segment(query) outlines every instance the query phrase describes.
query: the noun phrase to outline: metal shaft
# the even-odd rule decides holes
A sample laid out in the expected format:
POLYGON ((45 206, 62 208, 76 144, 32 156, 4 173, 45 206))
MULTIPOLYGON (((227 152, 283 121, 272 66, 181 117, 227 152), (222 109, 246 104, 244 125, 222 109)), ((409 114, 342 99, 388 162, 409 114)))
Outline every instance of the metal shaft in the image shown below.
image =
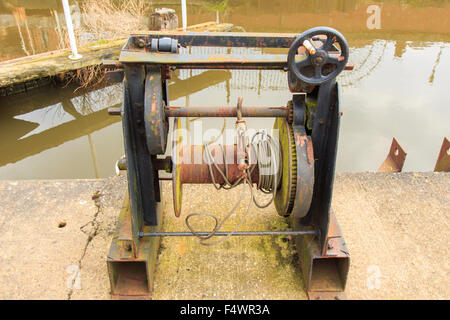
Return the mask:
MULTIPOLYGON (((188 107, 176 106, 165 107, 166 116, 171 117, 237 117, 237 106, 190 106, 188 107)), ((263 106, 265 107, 257 106, 247 106, 242 108, 242 117, 288 117, 289 110, 287 107, 283 107, 263 106)))
POLYGON ((72 51, 72 55, 68 57, 73 60, 77 60, 82 58, 82 56, 78 53, 76 43, 73 27, 68 0, 62 0, 63 8, 64 11, 67 28, 69 39, 70 46, 72 51))
MULTIPOLYGON (((213 183, 205 153, 205 147, 201 145, 185 145, 181 147, 178 155, 174 159, 174 165, 180 168, 178 173, 181 184, 209 184, 213 183)), ((242 175, 242 170, 239 169, 237 161, 237 152, 236 145, 227 145, 223 146, 223 150, 219 145, 210 145, 211 156, 222 172, 225 172, 225 165, 227 166, 228 172, 227 179, 233 183, 239 179, 242 175)), ((213 172, 215 182, 219 184, 225 183, 224 179, 217 169, 213 166, 212 172, 213 172)), ((258 183, 259 179, 259 171, 257 167, 255 167, 251 176, 252 182, 258 183)))
MULTIPOLYGON (((232 234, 232 236, 273 236, 286 235, 295 236, 312 235, 316 235, 316 232, 313 230, 309 230, 307 231, 237 231, 232 234)), ((190 236, 194 236, 193 232, 147 232, 149 233, 144 232, 140 232, 139 235, 141 238, 144 237, 172 236, 179 236, 183 237, 190 236)), ((214 236, 228 236, 231 232, 216 232, 214 236)), ((202 236, 206 236, 210 234, 210 232, 196 232, 197 235, 202 236)))

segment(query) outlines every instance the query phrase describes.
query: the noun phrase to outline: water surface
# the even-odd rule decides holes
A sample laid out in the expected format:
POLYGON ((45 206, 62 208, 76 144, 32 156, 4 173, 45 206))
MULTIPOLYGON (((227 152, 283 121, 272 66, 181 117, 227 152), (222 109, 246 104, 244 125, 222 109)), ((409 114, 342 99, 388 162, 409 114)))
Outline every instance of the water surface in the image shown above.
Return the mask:
MULTIPOLYGON (((267 32, 301 32, 313 26, 324 25, 336 28, 345 35, 351 48, 350 60, 355 63, 355 70, 343 72, 339 78, 342 89, 342 105, 344 113, 341 124, 337 170, 343 172, 376 171, 388 152, 392 138, 396 137, 407 153, 404 171, 432 171, 444 136, 450 136, 449 127, 450 114, 448 93, 450 80, 450 1, 307 1, 289 0, 267 1, 188 1, 188 23, 192 24, 216 20, 233 23, 239 30, 267 32), (367 28, 367 7, 376 4, 381 10, 381 29, 367 28)), ((114 163, 124 153, 120 117, 110 117, 105 109, 121 104, 121 85, 102 86, 88 91, 71 86, 64 88, 53 85, 12 97, 0 97, 0 120, 1 142, 0 179, 81 178, 105 177, 114 174, 114 163)), ((234 105, 240 95, 247 105, 285 105, 291 96, 286 86, 286 73, 279 71, 182 70, 175 73, 169 87, 171 105, 234 105)), ((64 18, 58 1, 0 1, 0 61, 58 48, 62 42, 58 40, 64 29, 64 18)), ((222 127, 222 119, 189 119, 188 126, 195 126, 197 121, 201 121, 203 130, 222 127)), ((181 16, 178 1, 152 1, 153 7, 173 7, 181 16)), ((272 127, 273 119, 250 119, 249 124, 253 127, 272 127)), ((75 24, 83 23, 80 13, 81 2, 71 1, 75 24)), ((230 118, 225 125, 232 127, 234 122, 230 118)))

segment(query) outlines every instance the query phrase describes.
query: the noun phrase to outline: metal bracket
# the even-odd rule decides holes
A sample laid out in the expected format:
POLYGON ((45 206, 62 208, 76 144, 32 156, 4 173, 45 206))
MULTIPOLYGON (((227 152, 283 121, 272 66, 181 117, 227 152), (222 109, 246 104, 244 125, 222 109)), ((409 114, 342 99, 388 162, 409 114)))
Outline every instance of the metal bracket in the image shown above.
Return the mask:
POLYGON ((390 150, 387 157, 380 167, 377 172, 401 172, 406 158, 407 153, 403 149, 395 138, 393 138, 391 145, 390 150))
POLYGON ((449 152, 450 144, 449 140, 445 137, 444 138, 437 161, 436 162, 434 170, 436 172, 449 172, 450 170, 450 157, 449 152))
MULTIPOLYGON (((140 239, 140 244, 138 248, 134 246, 135 242, 132 234, 132 220, 129 197, 126 194, 119 218, 119 226, 113 238, 107 259, 107 263, 112 295, 112 299, 147 299, 151 298, 153 283, 160 240, 160 237, 156 237, 140 239)), ((144 227, 144 232, 160 232, 162 223, 157 226, 149 227, 144 227)), ((162 208, 158 205, 156 211, 158 218, 162 219, 162 208)))
POLYGON ((311 236, 297 237, 296 243, 299 254, 299 260, 306 288, 308 295, 311 300, 322 299, 345 299, 344 291, 350 264, 350 258, 345 242, 333 211, 331 209, 328 213, 328 218, 330 223, 327 235, 326 233, 327 247, 324 254, 322 253, 318 241, 311 236))
POLYGON ((331 205, 337 150, 337 145, 339 133, 340 117, 340 92, 338 83, 333 80, 320 86, 318 92, 316 111, 312 126, 312 139, 314 152, 314 188, 312 202, 308 214, 300 221, 304 225, 313 225, 320 230, 319 241, 319 245, 322 253, 325 254, 327 245, 327 238, 329 223, 329 212, 331 209, 331 205))

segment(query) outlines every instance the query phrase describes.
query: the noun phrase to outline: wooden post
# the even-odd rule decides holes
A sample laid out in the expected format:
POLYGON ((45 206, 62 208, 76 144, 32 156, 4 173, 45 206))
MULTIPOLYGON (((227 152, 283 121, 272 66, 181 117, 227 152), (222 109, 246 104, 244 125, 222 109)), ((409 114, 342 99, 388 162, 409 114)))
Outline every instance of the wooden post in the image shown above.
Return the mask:
POLYGON ((155 31, 164 30, 174 30, 178 28, 178 18, 174 10, 169 8, 163 8, 161 9, 155 9, 155 13, 151 14, 149 20, 149 30, 155 31))

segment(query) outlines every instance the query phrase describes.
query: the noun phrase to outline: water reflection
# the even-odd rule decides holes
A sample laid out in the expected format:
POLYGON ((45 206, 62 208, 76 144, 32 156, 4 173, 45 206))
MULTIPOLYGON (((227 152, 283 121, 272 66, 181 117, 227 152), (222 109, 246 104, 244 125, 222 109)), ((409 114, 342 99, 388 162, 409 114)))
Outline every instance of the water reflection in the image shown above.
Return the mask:
MULTIPOLYGON (((65 22, 61 1, 57 0, 35 1, 0 0, 0 41, 4 44, 0 48, 0 61, 16 58, 21 56, 30 55, 66 47, 65 22)), ((70 8, 75 29, 79 27, 81 23, 81 17, 79 4, 75 1, 71 1, 70 8)))
MULTIPOLYGON (((273 32, 300 32, 313 26, 328 25, 340 30, 355 47, 362 47, 376 39, 395 40, 398 44, 398 55, 403 51, 408 41, 450 41, 450 25, 447 20, 450 15, 450 0, 437 0, 419 1, 415 0, 397 1, 378 1, 374 3, 380 7, 381 17, 381 28, 377 30, 369 30, 367 26, 368 13, 367 9, 374 1, 348 0, 282 0, 272 1, 250 0, 246 1, 228 0, 189 0, 188 5, 188 15, 189 25, 209 21, 229 22, 248 31, 273 32)), ((35 1, 31 0, 0 0, 0 40, 3 44, 0 48, 0 61, 60 48, 67 47, 65 31, 65 22, 60 0, 35 1)), ((69 1, 75 29, 81 27, 84 18, 82 13, 83 1, 69 1)), ((179 2, 157 1, 150 2, 144 15, 153 12, 155 8, 164 6, 174 8, 180 15, 181 9, 179 2)))
POLYGON ((73 165, 77 166, 77 161, 84 162, 84 158, 92 158, 93 164, 86 167, 95 169, 86 171, 81 177, 96 177, 104 174, 99 172, 91 134, 119 122, 120 118, 109 116, 106 109, 109 106, 120 106, 122 97, 119 86, 111 86, 90 91, 82 90, 74 91, 75 87, 59 88, 50 87, 44 88, 33 94, 23 94, 8 98, 2 98, 1 102, 3 115, 0 119, 0 132, 3 138, 0 144, 0 150, 4 151, 0 160, 0 174, 3 178, 22 177, 22 171, 26 171, 26 178, 47 178, 57 176, 63 178, 73 174, 61 174, 73 165), (85 148, 77 148, 71 149, 64 145, 70 141, 76 141, 79 146, 87 138, 91 151, 87 152, 85 148), (64 158, 69 159, 71 155, 72 160, 64 163, 64 158), (56 152, 57 158, 49 155, 56 152), (54 149, 51 153, 45 151, 54 149), (42 162, 48 162, 42 166, 42 162))
MULTIPOLYGON (((381 30, 367 30, 366 23, 368 1, 299 1, 289 0, 267 1, 229 1, 188 1, 189 24, 215 20, 218 10, 221 22, 230 22, 251 31, 282 32, 298 32, 317 25, 330 25, 343 32, 351 47, 351 59, 355 64, 355 71, 341 73, 343 117, 341 129, 337 167, 338 171, 375 171, 386 157, 392 137, 396 136, 408 154, 403 171, 429 171, 433 169, 443 136, 449 136, 448 123, 450 116, 448 93, 450 62, 449 1, 379 1, 382 11, 381 30)), ((74 92, 74 87, 61 88, 52 86, 9 98, 0 97, 1 112, 0 123, 1 142, 0 179, 31 178, 89 178, 109 176, 114 173, 113 164, 123 153, 122 129, 119 117, 108 116, 106 108, 120 105, 122 93, 120 85, 102 86, 89 91, 80 89, 74 92)), ((285 73, 280 71, 222 70, 182 70, 174 73, 169 86, 169 95, 172 105, 235 105, 238 96, 243 96, 246 105, 285 105, 291 96, 287 89, 285 73)), ((4 6, 0 11, 0 38, 6 45, 0 46, 0 59, 25 54, 15 19, 4 6)), ((58 35, 46 30, 47 22, 51 30, 57 28, 54 16, 26 6, 35 1, 6 1, 17 5, 25 4, 26 18, 31 36, 35 27, 41 30, 42 39, 59 42, 58 35)), ((186 125, 193 127, 202 122, 202 131, 221 128, 223 119, 186 119, 186 125)), ((256 128, 272 128, 273 119, 249 119, 249 126, 256 128)), ((18 20, 27 52, 33 51, 24 21, 18 20)), ((199 52, 218 52, 224 53, 226 49, 198 48, 199 52)), ((250 52, 255 49, 232 48, 233 53, 250 52)), ((166 1, 153 1, 152 5, 161 7, 166 1)), ((37 40, 32 43, 35 51, 40 51, 37 40)), ((235 124, 230 119, 225 125, 230 128, 235 124)), ((180 13, 178 5, 165 5, 174 8, 180 13)))
MULTIPOLYGON (((78 89, 73 86, 62 88, 50 86, 31 93, 26 93, 10 97, 0 97, 0 103, 3 112, 0 118, 0 135, 5 138, 0 142, 2 153, 0 160, 0 177, 4 179, 23 178, 38 178, 103 177, 113 174, 115 161, 123 154, 123 146, 120 117, 108 116, 107 107, 120 107, 122 98, 122 84, 109 86, 103 85, 94 89, 78 89), (77 169, 82 163, 83 167, 77 169)), ((230 80, 231 76, 230 71, 210 70, 193 75, 190 79, 179 78, 179 72, 175 73, 169 85, 169 91, 174 100, 183 98, 210 87, 230 80)))

